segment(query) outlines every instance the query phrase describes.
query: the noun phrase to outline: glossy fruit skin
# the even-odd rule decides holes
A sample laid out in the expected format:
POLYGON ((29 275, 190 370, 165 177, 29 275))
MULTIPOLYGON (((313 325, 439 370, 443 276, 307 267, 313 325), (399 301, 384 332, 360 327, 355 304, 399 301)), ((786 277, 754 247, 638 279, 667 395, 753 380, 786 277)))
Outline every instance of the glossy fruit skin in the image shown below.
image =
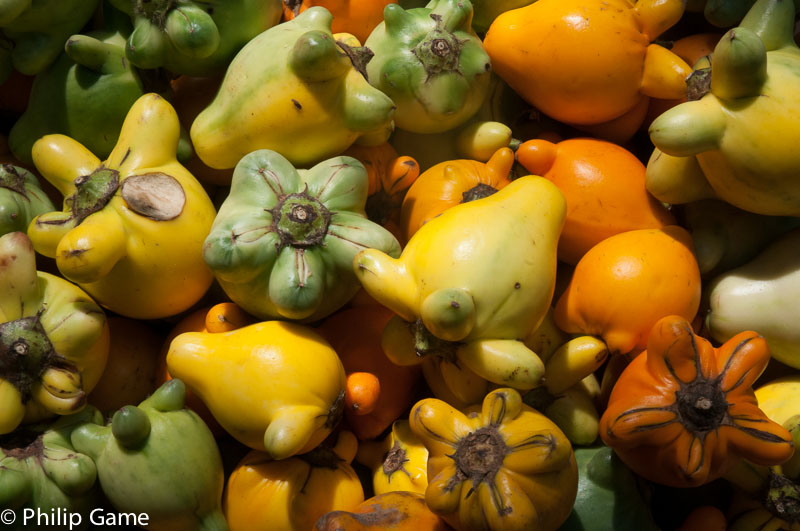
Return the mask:
POLYGON ((383 20, 384 7, 397 2, 393 0, 304 0, 297 2, 288 2, 284 0, 283 11, 283 18, 288 21, 292 19, 310 7, 317 6, 324 7, 330 11, 333 17, 331 28, 332 33, 348 33, 353 35, 361 42, 365 42, 371 33, 383 20), (296 4, 290 8, 289 3, 296 4))
POLYGON ((559 242, 558 254, 559 259, 573 265, 592 247, 610 236, 631 230, 660 228, 675 224, 675 219, 667 209, 648 193, 645 184, 645 166, 629 151, 610 142, 586 138, 574 138, 554 144, 545 140, 535 139, 523 143, 516 152, 517 159, 532 174, 542 176, 552 181, 564 194, 567 201, 567 215, 559 242))
MULTIPOLYGON (((102 415, 90 406, 79 413, 61 417, 51 425, 30 426, 9 436, 0 438, 0 483, 3 487, 0 491, 0 507, 13 510, 22 516, 24 510, 38 510, 49 515, 59 511, 66 513, 78 513, 85 524, 74 529, 86 529, 90 510, 100 504, 100 492, 96 485, 97 471, 93 460, 87 455, 76 451, 70 441, 70 432, 78 425, 87 421, 102 422, 102 415)), ((28 528, 21 516, 16 523, 4 526, 15 531, 28 528)))
MULTIPOLYGON (((701 33, 690 35, 674 41, 670 50, 682 59, 690 66, 694 69, 698 62, 703 58, 712 54, 716 45, 722 37, 722 33, 701 33)), ((649 128, 650 124, 660 115, 679 104, 687 101, 686 95, 677 99, 650 99, 646 117, 644 123, 644 128, 649 128)), ((688 87, 687 92, 693 90, 688 87)))
POLYGON ((760 407, 770 419, 782 425, 800 412, 796 398, 798 391, 800 391, 800 378, 795 374, 791 374, 768 382, 755 389, 755 395, 760 407))
POLYGON ((680 58, 660 46, 650 44, 658 35, 678 21, 683 13, 683 3, 679 1, 660 1, 640 0, 635 5, 625 0, 541 0, 525 7, 504 13, 495 19, 486 35, 484 43, 495 71, 527 101, 546 114, 565 123, 585 125, 601 124, 620 117, 633 110, 643 97, 678 98, 685 90, 685 78, 691 70, 680 58))
POLYGON ((388 142, 377 146, 369 146, 353 145, 342 154, 355 158, 364 165, 369 180, 368 197, 365 206, 365 211, 369 219, 387 228, 400 242, 403 238, 400 225, 401 207, 408 190, 420 175, 420 166, 414 158, 404 155, 400 156, 396 150, 388 142))
POLYGON ((187 386, 202 399, 216 419, 228 433, 244 444, 256 450, 267 452, 274 459, 282 459, 312 450, 328 436, 341 419, 345 384, 345 373, 339 358, 327 342, 309 327, 280 321, 258 323, 224 333, 186 332, 172 340, 167 358, 167 365, 171 375, 186 382, 187 386), (262 385, 265 377, 271 382, 270 386, 262 385))
POLYGON ((366 66, 367 75, 371 84, 389 96, 396 104, 394 119, 397 128, 414 133, 427 134, 445 132, 466 123, 480 108, 489 90, 491 64, 480 40, 471 28, 472 4, 469 0, 432 0, 423 8, 407 10, 396 4, 388 4, 383 13, 384 21, 376 27, 364 44, 375 54, 366 66))
POLYGON ((616 455, 610 447, 603 445, 586 448, 575 448, 574 452, 578 467, 578 490, 576 500, 571 513, 561 528, 564 531, 578 531, 590 528, 599 531, 612 531, 616 529, 638 529, 652 531, 659 529, 653 520, 650 510, 646 484, 633 473, 616 455))
POLYGON ((185 386, 180 380, 172 380, 162 386, 151 396, 137 406, 126 406, 115 413, 109 424, 89 422, 77 427, 69 438, 77 450, 87 454, 94 460, 102 490, 117 511, 148 514, 148 530, 227 530, 220 506, 223 487, 223 473, 220 453, 210 431, 196 414, 185 408, 185 386))
POLYGON ((314 529, 318 531, 362 531, 391 529, 395 531, 446 531, 450 529, 444 521, 428 509, 425 503, 424 496, 418 493, 398 491, 378 495, 366 500, 350 511, 333 511, 322 516, 316 523, 314 529))
POLYGON ((373 248, 394 256, 399 256, 400 244, 386 229, 367 219, 364 210, 367 195, 368 179, 363 165, 351 157, 336 157, 322 162, 307 170, 296 170, 286 158, 271 150, 259 150, 247 155, 237 164, 230 193, 223 203, 204 244, 203 257, 230 299, 251 314, 262 319, 279 318, 310 322, 324 318, 343 306, 358 290, 359 284, 351 265, 354 256, 363 248, 373 248))
POLYGON ((518 179, 491 196, 453 207, 427 223, 410 239, 399 259, 394 259, 375 250, 363 250, 355 258, 353 268, 368 293, 397 314, 385 328, 382 341, 383 350, 393 362, 402 365, 423 365, 423 373, 435 395, 449 402, 462 405, 481 401, 489 381, 528 390, 541 384, 544 367, 538 356, 520 341, 544 319, 552 298, 555 278, 555 251, 566 208, 562 194, 547 179, 529 176, 518 179), (500 255, 506 257, 501 264, 494 258, 500 255), (485 282, 486 277, 495 279, 491 284, 485 282))
POLYGON ((337 353, 347 374, 361 373, 370 375, 378 380, 380 390, 371 412, 365 414, 346 408, 344 412, 346 421, 353 433, 361 440, 374 439, 382 433, 401 415, 412 405, 417 390, 421 372, 418 366, 398 366, 391 362, 381 350, 381 336, 384 328, 394 314, 384 307, 374 304, 370 306, 363 306, 344 309, 327 318, 317 330, 331 345, 337 353))
POLYGON ((252 451, 240 462, 228 480, 225 501, 225 514, 231 530, 298 531, 311 529, 317 519, 330 511, 353 510, 364 500, 364 493, 359 479, 351 465, 357 449, 357 440, 351 432, 342 431, 307 454, 297 455, 281 461, 274 461, 262 452, 252 451))
POLYGON ((427 170, 415 181, 404 198, 401 213, 401 225, 405 241, 407 241, 427 222, 453 206, 491 195, 511 182, 509 177, 514 161, 514 154, 510 148, 501 148, 485 163, 467 159, 452 160, 440 163, 427 170))
MULTIPOLYGON (((167 356, 172 341, 181 334, 188 332, 217 333, 231 331, 256 322, 254 318, 246 313, 233 303, 225 302, 209 307, 202 307, 184 316, 171 330, 162 344, 158 356, 158 362, 155 373, 155 382, 158 387, 172 378, 167 367, 167 356)), ((186 406, 196 412, 209 428, 216 439, 224 434, 225 430, 221 427, 202 400, 188 388, 186 394, 186 406)))
POLYGON ((115 148, 104 162, 76 141, 63 135, 47 135, 34 143, 33 158, 42 175, 57 187, 65 197, 64 210, 37 216, 27 230, 38 253, 55 259, 60 272, 68 279, 80 285, 103 306, 124 316, 141 319, 162 318, 180 313, 199 301, 214 279, 202 260, 202 243, 214 219, 215 209, 201 184, 175 159, 179 136, 179 122, 174 110, 161 96, 151 93, 140 97, 128 112, 115 148))
POLYGON ((569 285, 556 304, 554 317, 559 327, 567 332, 602 336, 612 354, 623 354, 645 350, 649 331, 660 318, 677 313, 689 321, 694 318, 700 305, 701 283, 698 265, 693 253, 691 237, 683 228, 674 225, 659 229, 643 229, 625 232, 609 237, 593 247, 579 261, 569 285))
POLYGON ((36 76, 25 112, 14 124, 9 135, 9 146, 17 159, 32 165, 32 148, 35 141, 47 134, 63 134, 79 142, 101 159, 107 158, 114 147, 129 109, 146 91, 139 71, 125 60, 125 38, 130 28, 118 23, 112 18, 104 30, 88 32, 84 35, 72 35, 64 45, 64 50, 50 67, 36 76))
MULTIPOLYGON (((89 21, 98 5, 98 0, 48 0, 34 2, 30 0, 8 0, 0 9, 0 29, 13 44, 8 59, 15 70, 26 75, 37 75, 51 65, 63 50, 64 44, 68 37, 78 32, 89 21)), ((0 82, 6 80, 0 71, 0 82)))
POLYGON ((32 219, 37 216, 55 209, 51 201, 42 189, 40 184, 34 174, 24 168, 8 163, 2 163, 0 167, 0 236, 13 232, 25 232, 32 219))
POLYGON ((791 434, 783 427, 769 419, 758 407, 752 385, 769 362, 769 349, 765 340, 754 332, 742 332, 716 349, 706 340, 695 334, 688 321, 678 316, 669 316, 660 320, 650 333, 646 352, 639 355, 627 366, 614 387, 600 425, 600 436, 634 472, 656 483, 677 487, 699 486, 720 477, 742 459, 763 465, 778 465, 788 460, 794 451, 791 434))
POLYGON ((138 67, 146 69, 163 68, 173 73, 195 76, 204 76, 221 74, 235 54, 251 39, 279 22, 281 10, 281 0, 207 0, 200 2, 181 0, 177 2, 129 0, 109 0, 112 5, 130 17, 134 29, 126 39, 126 59, 138 67))
POLYGON ((368 145, 385 143, 391 133, 394 104, 390 98, 370 85, 337 43, 330 29, 332 15, 323 7, 312 7, 291 20, 262 33, 247 43, 231 62, 215 99, 193 122, 190 133, 196 153, 205 164, 216 169, 233 168, 246 154, 259 149, 276 150, 297 166, 307 166, 340 154, 357 140, 368 145))
POLYGON ((651 124, 649 131, 655 150, 648 165, 648 188, 660 199, 675 203, 682 203, 715 196, 746 211, 769 216, 800 216, 800 205, 796 175, 800 164, 800 156, 796 147, 799 137, 794 125, 800 113, 800 106, 793 96, 800 88, 800 50, 793 40, 794 3, 775 0, 759 0, 753 6, 739 27, 729 30, 717 45, 711 59, 712 72, 710 90, 699 99, 682 104, 663 114, 651 124))
POLYGON ((55 415, 68 415, 78 412, 85 406, 87 394, 94 388, 103 373, 109 351, 109 332, 104 312, 83 290, 62 278, 37 270, 33 245, 25 233, 13 232, 0 237, 0 362, 0 434, 13 433, 21 423, 37 422, 55 415), (70 327, 60 326, 69 321, 70 327))
POLYGON ((425 496, 428 507, 456 529, 530 529, 555 530, 565 521, 575 500, 578 480, 576 461, 570 443, 559 429, 543 415, 523 404, 519 392, 508 388, 500 388, 486 395, 482 406, 476 406, 460 411, 437 399, 425 399, 415 405, 409 417, 412 429, 429 450, 428 469, 429 482, 425 496))
POLYGON ((772 357, 794 368, 800 368, 800 337, 795 326, 789 321, 793 315, 800 277, 800 265, 797 260, 797 246, 800 241, 800 229, 796 229, 781 237, 751 261, 742 266, 719 275, 708 284, 709 311, 706 317, 706 324, 713 338, 723 341, 744 330, 754 330, 763 335, 769 343, 772 357))

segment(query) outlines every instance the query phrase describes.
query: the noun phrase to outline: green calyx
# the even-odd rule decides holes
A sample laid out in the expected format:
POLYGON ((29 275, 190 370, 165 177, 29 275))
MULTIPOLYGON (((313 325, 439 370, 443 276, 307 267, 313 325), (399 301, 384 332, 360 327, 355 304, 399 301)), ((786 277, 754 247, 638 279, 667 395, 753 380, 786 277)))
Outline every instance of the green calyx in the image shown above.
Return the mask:
POLYGON ((0 378, 8 381, 18 389, 24 403, 30 400, 33 386, 45 370, 51 367, 71 368, 69 362, 57 354, 40 321, 40 314, 0 324, 0 378))
POLYGON ((423 66, 429 78, 445 73, 452 72, 460 73, 459 66, 462 49, 467 40, 460 40, 452 33, 442 26, 442 16, 434 13, 430 17, 436 22, 436 27, 425 36, 411 51, 423 66))
POLYGON ((305 248, 321 244, 327 232, 331 217, 331 213, 320 201, 304 192, 290 194, 281 199, 272 210, 274 229, 279 236, 282 246, 292 246, 298 248, 305 248))
POLYGON ((0 188, 5 188, 27 197, 27 194, 25 188, 25 179, 12 164, 2 164, 0 167, 0 188))
POLYGON ((73 219, 79 224, 88 216, 104 208, 115 194, 120 184, 118 171, 101 167, 90 175, 78 177, 74 182, 77 189, 75 193, 67 199, 71 207, 73 219))
POLYGON ((545 386, 540 386, 529 391, 523 395, 523 402, 528 405, 541 412, 543 412, 553 404, 558 398, 550 393, 545 386))
POLYGON ((795 524, 800 523, 800 486, 783 475, 771 473, 765 498, 764 503, 765 508, 772 514, 788 523, 795 524))
MULTIPOLYGON (((311 466, 315 468, 326 468, 332 470, 336 470, 342 462, 344 464, 344 459, 340 458, 335 452, 333 448, 333 441, 329 438, 308 453, 299 455, 297 457, 311 466)), ((334 437, 338 437, 338 434, 334 434, 334 437)))

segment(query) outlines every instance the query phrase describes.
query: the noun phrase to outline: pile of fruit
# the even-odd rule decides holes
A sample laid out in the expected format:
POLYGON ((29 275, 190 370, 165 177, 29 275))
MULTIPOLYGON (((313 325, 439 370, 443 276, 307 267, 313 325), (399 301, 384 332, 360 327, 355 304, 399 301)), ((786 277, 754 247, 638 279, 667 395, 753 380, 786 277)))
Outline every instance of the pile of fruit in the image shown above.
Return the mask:
POLYGON ((800 0, 44 0, 0 0, 0 507, 4 528, 77 529, 136 525, 159 530, 646 530, 800 530, 800 270, 800 51, 794 36, 800 0))

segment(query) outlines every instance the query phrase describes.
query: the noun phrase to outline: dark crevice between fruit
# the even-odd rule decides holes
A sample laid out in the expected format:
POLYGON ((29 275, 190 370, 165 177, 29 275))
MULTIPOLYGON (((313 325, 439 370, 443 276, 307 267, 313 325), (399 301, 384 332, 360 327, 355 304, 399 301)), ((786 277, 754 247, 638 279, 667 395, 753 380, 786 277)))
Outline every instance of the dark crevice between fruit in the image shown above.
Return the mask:
POLYGON ((174 6, 176 0, 138 0, 134 6, 134 12, 135 16, 145 17, 158 27, 163 29, 165 25, 165 21, 167 14, 174 6))
POLYGON ((414 340, 414 348, 418 357, 432 356, 437 356, 448 362, 458 365, 456 351, 464 343, 443 340, 432 334, 425 326, 421 319, 419 319, 409 324, 414 340))
POLYGON ((34 457, 40 461, 44 456, 43 433, 25 429, 19 429, 9 434, 0 436, 0 455, 20 460, 26 459, 30 457, 34 457))
POLYGON ((283 0, 284 6, 293 13, 294 16, 298 16, 304 0, 283 0))
POLYGON ((380 225, 384 225, 391 217, 393 210, 398 206, 392 197, 382 189, 367 198, 365 209, 368 219, 380 225))
POLYGON ((800 485, 780 474, 771 473, 770 476, 766 494, 763 502, 764 506, 769 512, 782 520, 793 525, 800 522, 800 485))

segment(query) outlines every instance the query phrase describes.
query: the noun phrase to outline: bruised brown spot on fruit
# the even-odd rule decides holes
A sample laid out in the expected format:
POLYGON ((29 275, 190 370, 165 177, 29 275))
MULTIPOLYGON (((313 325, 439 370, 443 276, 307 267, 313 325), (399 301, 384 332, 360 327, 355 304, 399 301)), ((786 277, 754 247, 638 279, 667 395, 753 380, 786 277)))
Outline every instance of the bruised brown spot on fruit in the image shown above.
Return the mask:
POLYGON ((372 511, 368 513, 351 513, 353 518, 359 523, 366 526, 392 526, 409 518, 408 514, 399 510, 395 507, 384 508, 377 504, 371 504, 372 511))
POLYGON ((64 252, 63 255, 66 258, 72 258, 79 257, 91 249, 84 248, 82 249, 72 249, 64 252))
POLYGON ((298 111, 301 110, 302 110, 302 106, 299 101, 295 100, 297 99, 293 99, 291 100, 294 106, 298 111))
POLYGON ((121 187, 121 194, 130 209, 140 215, 158 221, 166 221, 177 218, 182 212, 186 201, 186 196, 182 186, 179 181, 173 177, 164 173, 155 172, 127 177, 121 187))

